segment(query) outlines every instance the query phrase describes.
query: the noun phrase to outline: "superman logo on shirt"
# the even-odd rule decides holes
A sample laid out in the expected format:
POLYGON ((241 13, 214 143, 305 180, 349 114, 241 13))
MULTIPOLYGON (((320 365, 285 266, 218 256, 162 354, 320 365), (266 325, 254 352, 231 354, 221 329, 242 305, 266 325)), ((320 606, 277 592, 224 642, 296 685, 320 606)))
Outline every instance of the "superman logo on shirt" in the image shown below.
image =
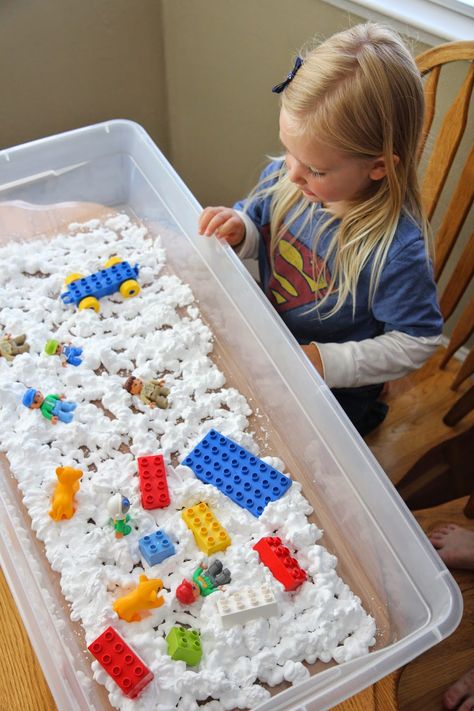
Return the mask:
MULTIPOLYGON (((287 231, 279 242, 274 258, 273 270, 266 288, 267 296, 275 305, 279 312, 284 312, 320 300, 327 292, 330 281, 330 274, 323 260, 316 256, 316 264, 311 250, 296 239, 287 231)), ((262 230, 268 253, 270 241, 269 226, 262 230)))

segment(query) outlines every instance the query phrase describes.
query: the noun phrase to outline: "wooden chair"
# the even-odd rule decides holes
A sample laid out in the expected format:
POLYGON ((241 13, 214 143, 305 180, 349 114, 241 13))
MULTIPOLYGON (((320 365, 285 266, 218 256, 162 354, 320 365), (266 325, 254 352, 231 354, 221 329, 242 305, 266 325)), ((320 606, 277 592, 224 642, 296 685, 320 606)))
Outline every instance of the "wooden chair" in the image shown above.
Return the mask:
MULTIPOLYGON (((434 270, 440 293, 440 305, 445 321, 453 315, 455 321, 447 347, 443 347, 418 371, 388 385, 385 400, 390 407, 387 417, 380 427, 366 437, 366 442, 403 497, 416 507, 427 506, 471 493, 474 455, 474 390, 471 377, 474 369, 474 348, 462 362, 455 355, 471 336, 474 329, 474 299, 456 309, 472 283, 474 268, 474 235, 470 236, 464 247, 455 244, 472 205, 474 184, 474 150, 471 149, 452 192, 446 209, 435 235, 435 255, 434 270), (431 503, 412 499, 420 490, 434 494, 431 503), (440 287, 440 276, 445 286, 440 287)), ((431 221, 465 130, 474 79, 474 41, 446 43, 429 50, 417 58, 417 64, 425 80, 426 113, 422 141, 419 152, 420 159, 430 137, 431 148, 422 180, 422 196, 424 207, 431 221), (444 64, 462 61, 467 68, 466 76, 458 93, 445 115, 435 140, 430 134, 436 110, 437 89, 444 64)))

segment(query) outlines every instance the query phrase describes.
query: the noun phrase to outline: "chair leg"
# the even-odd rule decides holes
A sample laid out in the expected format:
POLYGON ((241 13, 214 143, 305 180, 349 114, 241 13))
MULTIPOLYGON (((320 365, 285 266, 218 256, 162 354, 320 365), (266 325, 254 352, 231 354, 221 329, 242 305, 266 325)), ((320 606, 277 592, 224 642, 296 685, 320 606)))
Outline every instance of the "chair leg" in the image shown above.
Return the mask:
POLYGON ((457 400, 448 412, 443 419, 444 424, 450 427, 454 426, 467 414, 474 409, 474 385, 457 400))
POLYGON ((468 518, 474 518, 474 491, 472 492, 470 496, 468 501, 464 509, 464 515, 468 518))
POLYGON ((426 452, 405 475, 398 484, 396 488, 410 509, 414 510, 438 505, 449 500, 470 494, 472 490, 472 478, 468 468, 474 457, 474 427, 457 435, 426 452))

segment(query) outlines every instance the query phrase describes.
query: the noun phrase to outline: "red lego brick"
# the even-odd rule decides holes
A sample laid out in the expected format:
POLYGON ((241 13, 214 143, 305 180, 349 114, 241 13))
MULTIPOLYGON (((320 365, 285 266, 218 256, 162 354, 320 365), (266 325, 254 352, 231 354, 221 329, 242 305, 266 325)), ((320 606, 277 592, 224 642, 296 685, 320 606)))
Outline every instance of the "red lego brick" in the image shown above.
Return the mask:
POLYGON ((138 462, 139 484, 141 495, 142 505, 144 509, 149 509, 164 508, 168 506, 170 501, 165 464, 163 457, 160 453, 157 455, 138 457, 138 462))
POLYGON ((88 648, 93 655, 105 670, 117 684, 125 695, 130 698, 136 698, 150 681, 154 678, 153 674, 113 628, 109 626, 88 648))
POLYGON ((307 579, 307 575, 305 571, 301 569, 296 559, 292 557, 288 548, 283 545, 280 537, 264 537, 257 542, 253 547, 259 554, 260 559, 270 570, 275 578, 282 583, 287 591, 291 591, 297 588, 307 579))

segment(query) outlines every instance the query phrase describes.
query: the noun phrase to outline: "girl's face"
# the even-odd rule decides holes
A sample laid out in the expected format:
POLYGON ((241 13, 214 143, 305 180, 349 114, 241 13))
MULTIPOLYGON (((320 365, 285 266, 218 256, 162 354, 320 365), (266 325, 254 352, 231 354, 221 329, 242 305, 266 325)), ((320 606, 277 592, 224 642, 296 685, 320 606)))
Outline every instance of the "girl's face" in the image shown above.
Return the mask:
POLYGON ((290 180, 299 187, 306 198, 312 202, 322 202, 337 213, 343 211, 344 203, 356 200, 369 192, 374 180, 380 180, 386 172, 380 168, 381 160, 353 158, 326 145, 314 138, 303 135, 296 135, 290 131, 288 118, 283 109, 280 114, 280 139, 285 149, 285 160, 290 180))

